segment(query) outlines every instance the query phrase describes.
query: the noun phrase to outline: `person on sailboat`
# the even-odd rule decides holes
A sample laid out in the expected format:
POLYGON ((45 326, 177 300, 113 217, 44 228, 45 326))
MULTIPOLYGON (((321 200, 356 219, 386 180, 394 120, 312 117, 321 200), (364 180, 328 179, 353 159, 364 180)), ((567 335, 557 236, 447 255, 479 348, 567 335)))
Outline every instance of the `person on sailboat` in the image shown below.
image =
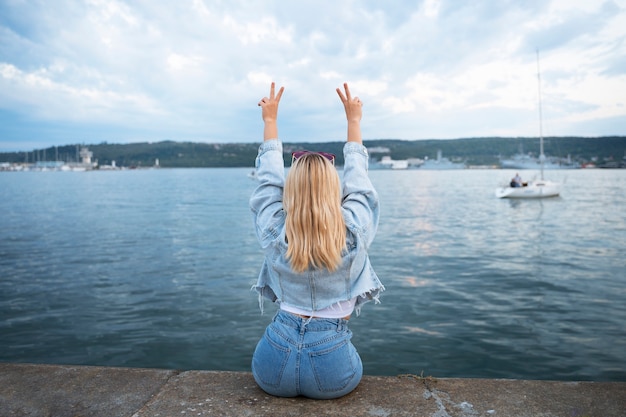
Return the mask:
POLYGON ((515 176, 511 181, 510 186, 514 188, 523 186, 522 180, 518 172, 515 176))
POLYGON ((303 396, 316 399, 338 398, 352 392, 361 381, 363 369, 360 356, 351 342, 352 334, 347 325, 353 311, 358 315, 363 304, 372 300, 378 303, 380 294, 385 288, 371 266, 367 251, 374 238, 379 220, 379 204, 378 195, 368 176, 368 151, 362 144, 360 124, 362 113, 362 101, 357 97, 352 97, 348 85, 344 83, 345 95, 338 87, 337 92, 344 107, 347 120, 347 141, 344 146, 344 171, 342 183, 334 166, 334 155, 320 152, 301 151, 292 153, 292 165, 285 180, 282 143, 278 140, 277 113, 284 86, 276 93, 272 82, 269 96, 260 100, 264 125, 264 140, 259 149, 256 164, 259 184, 250 199, 257 237, 265 253, 265 259, 255 287, 262 312, 264 297, 279 304, 279 309, 257 345, 252 358, 252 373, 257 384, 268 394, 283 397, 303 396))

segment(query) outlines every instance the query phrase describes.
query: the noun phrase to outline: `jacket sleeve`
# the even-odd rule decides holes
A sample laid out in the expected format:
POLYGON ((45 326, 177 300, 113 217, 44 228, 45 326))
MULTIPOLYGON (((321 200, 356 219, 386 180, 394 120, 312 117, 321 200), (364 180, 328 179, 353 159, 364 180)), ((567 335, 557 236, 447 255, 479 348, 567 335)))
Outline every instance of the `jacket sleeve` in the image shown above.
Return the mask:
POLYGON ((374 239, 378 225, 380 212, 378 195, 368 176, 368 151, 363 145, 348 141, 344 146, 344 150, 343 197, 342 206, 347 227, 354 233, 359 234, 368 249, 374 239))
POLYGON ((285 174, 282 147, 282 143, 277 139, 271 139, 261 144, 255 163, 259 184, 253 192, 250 199, 250 206, 253 216, 257 237, 263 249, 267 249, 280 235, 284 221, 284 214, 282 200, 285 174))

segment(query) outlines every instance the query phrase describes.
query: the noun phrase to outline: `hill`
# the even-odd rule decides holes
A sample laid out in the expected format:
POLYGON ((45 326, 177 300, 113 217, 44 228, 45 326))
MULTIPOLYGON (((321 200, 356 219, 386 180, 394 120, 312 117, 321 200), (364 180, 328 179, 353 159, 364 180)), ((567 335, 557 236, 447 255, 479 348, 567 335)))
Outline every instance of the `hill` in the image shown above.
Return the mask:
MULTIPOLYGON (((154 167, 156 159, 161 167, 253 167, 259 143, 224 143, 216 144, 167 141, 153 143, 110 144, 104 143, 90 145, 76 144, 53 147, 25 152, 0 153, 0 162, 19 163, 57 160, 67 162, 78 161, 78 149, 86 145, 100 165, 109 165, 114 161, 118 167, 154 167)), ((501 158, 509 157, 516 153, 525 152, 535 155, 539 153, 539 138, 510 138, 492 137, 490 138, 471 138, 447 140, 404 140, 388 139, 364 140, 365 145, 372 151, 381 151, 395 159, 420 158, 436 158, 437 152, 441 151, 445 157, 455 160, 460 160, 472 165, 498 165, 501 158)), ((579 162, 622 160, 626 154, 626 136, 614 136, 610 137, 544 137, 545 155, 557 157, 569 157, 579 162)), ((300 149, 321 150, 336 153, 338 166, 343 163, 342 151, 343 141, 319 143, 284 143, 285 159, 288 163, 290 151, 300 149)))

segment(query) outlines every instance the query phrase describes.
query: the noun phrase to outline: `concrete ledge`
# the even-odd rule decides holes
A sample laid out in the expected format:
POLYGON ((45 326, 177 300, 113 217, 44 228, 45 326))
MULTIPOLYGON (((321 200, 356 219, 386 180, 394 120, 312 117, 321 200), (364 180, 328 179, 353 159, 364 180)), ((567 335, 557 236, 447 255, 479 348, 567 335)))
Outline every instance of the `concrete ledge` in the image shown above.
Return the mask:
POLYGON ((357 389, 349 395, 338 400, 320 401, 298 398, 288 399, 269 396, 257 387, 250 373, 209 371, 192 371, 180 372, 167 370, 18 364, 0 364, 0 416, 42 416, 65 417, 94 416, 110 417, 121 416, 133 417, 182 416, 373 416, 377 417, 398 416, 464 417, 488 416, 551 417, 626 417, 626 383, 533 381, 470 379, 443 379, 423 378, 412 375, 393 377, 365 376, 357 389))

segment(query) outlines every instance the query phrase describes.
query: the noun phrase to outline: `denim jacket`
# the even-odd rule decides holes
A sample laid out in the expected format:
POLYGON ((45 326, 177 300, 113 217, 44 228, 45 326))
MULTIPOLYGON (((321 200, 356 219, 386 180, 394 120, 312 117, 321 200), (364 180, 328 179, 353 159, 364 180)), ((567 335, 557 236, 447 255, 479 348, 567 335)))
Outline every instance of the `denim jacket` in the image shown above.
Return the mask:
POLYGON ((255 162, 259 184, 250 198, 250 206, 253 214, 256 233, 265 254, 265 258, 256 285, 252 287, 259 293, 259 305, 263 313, 263 298, 313 312, 330 307, 334 304, 356 297, 355 311, 358 315, 363 304, 371 300, 379 301, 379 295, 385 289, 372 267, 367 252, 377 230, 379 218, 379 206, 378 195, 368 177, 368 152, 363 145, 347 141, 343 149, 345 161, 342 182, 342 212, 347 229, 346 246, 342 253, 342 262, 337 270, 331 272, 325 269, 310 269, 302 273, 297 273, 292 270, 286 257, 287 245, 285 234, 285 213, 282 202, 285 173, 282 144, 277 138, 263 142, 255 162))

